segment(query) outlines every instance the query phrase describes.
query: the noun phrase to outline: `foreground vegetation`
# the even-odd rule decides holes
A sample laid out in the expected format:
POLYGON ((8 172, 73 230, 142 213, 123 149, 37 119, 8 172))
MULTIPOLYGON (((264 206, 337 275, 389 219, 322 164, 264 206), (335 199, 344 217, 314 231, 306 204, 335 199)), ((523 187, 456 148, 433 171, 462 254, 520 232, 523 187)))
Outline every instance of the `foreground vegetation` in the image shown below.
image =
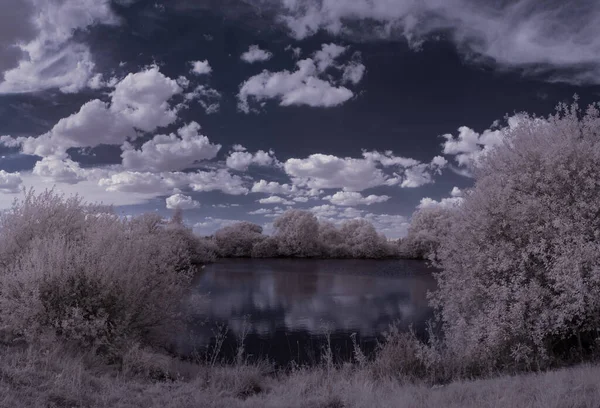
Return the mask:
POLYGON ((403 383, 395 377, 375 377, 369 369, 348 366, 331 370, 324 366, 293 370, 289 373, 273 373, 267 365, 194 366, 176 362, 151 354, 131 353, 121 373, 109 372, 88 356, 75 356, 55 348, 46 353, 42 350, 12 351, 2 348, 0 352, 0 406, 15 408, 81 408, 85 407, 112 408, 264 408, 427 408, 431 407, 468 408, 503 407, 560 408, 566 407, 597 408, 600 397, 600 366, 582 365, 574 368, 515 376, 507 375, 471 381, 456 381, 447 385, 433 386, 423 383, 403 383), (164 369, 179 379, 171 381, 150 380, 143 374, 164 369))
MULTIPOLYGON (((276 221, 276 233, 247 246, 236 229, 221 231, 213 240, 199 239, 183 226, 179 216, 167 223, 153 214, 123 220, 109 208, 87 204, 77 197, 66 198, 49 191, 36 195, 31 191, 0 219, 0 406, 86 407, 99 406, 248 406, 298 407, 427 406, 597 406, 600 368, 593 366, 563 369, 577 362, 594 362, 600 352, 600 114, 594 105, 582 113, 576 105, 560 105, 555 115, 542 119, 524 115, 504 132, 504 143, 481 156, 474 167, 476 182, 459 205, 415 214, 408 242, 438 266, 438 289, 430 295, 437 319, 430 325, 427 343, 391 327, 374 356, 366 356, 356 347, 353 361, 336 366, 331 350, 325 350, 320 366, 275 372, 269 364, 246 364, 242 350, 236 363, 220 366, 215 358, 184 364, 163 352, 169 348, 165 335, 183 321, 177 308, 195 272, 194 264, 210 261, 230 247, 232 256, 254 256, 258 244, 280 256, 316 256, 327 241, 327 251, 358 257, 378 257, 384 241, 366 224, 356 220, 338 227, 323 226, 303 212, 289 212, 276 221)), ((263 234, 247 224, 248 236, 263 234)))

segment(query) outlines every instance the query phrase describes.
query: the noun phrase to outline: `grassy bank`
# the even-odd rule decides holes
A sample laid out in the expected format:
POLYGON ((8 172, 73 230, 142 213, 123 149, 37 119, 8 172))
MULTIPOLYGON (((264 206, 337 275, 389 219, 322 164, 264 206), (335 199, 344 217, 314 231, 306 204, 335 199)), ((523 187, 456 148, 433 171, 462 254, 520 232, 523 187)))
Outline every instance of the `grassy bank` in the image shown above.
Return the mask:
POLYGON ((212 366, 183 363, 139 349, 130 351, 119 370, 99 364, 95 356, 68 352, 58 346, 49 348, 0 347, 0 407, 33 407, 144 407, 189 408, 246 407, 300 408, 401 407, 478 407, 592 407, 597 408, 600 400, 600 366, 588 365, 542 373, 498 377, 473 381, 454 382, 444 386, 405 383, 395 378, 376 378, 370 368, 361 368, 357 365, 333 368, 325 366, 293 370, 287 373, 271 371, 268 365, 248 365, 212 366))

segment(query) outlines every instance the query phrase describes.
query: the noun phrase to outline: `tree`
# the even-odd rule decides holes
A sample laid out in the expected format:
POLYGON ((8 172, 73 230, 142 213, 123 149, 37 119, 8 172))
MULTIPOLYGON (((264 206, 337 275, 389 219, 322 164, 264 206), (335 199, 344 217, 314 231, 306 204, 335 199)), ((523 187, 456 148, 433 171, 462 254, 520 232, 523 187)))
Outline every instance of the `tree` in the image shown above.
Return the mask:
POLYGON ((340 232, 345 244, 349 249, 351 257, 356 258, 383 258, 390 255, 391 249, 385 236, 378 234, 373 225, 367 221, 358 219, 346 221, 341 225, 340 232))
POLYGON ((332 258, 351 258, 351 251, 349 247, 346 243, 342 234, 335 224, 327 221, 322 221, 319 225, 319 240, 321 243, 325 256, 332 258))
POLYGON ((254 245, 267 238, 262 234, 263 230, 261 226, 248 222, 240 222, 222 228, 215 233, 215 241, 219 249, 221 256, 226 257, 251 257, 254 245))
POLYGON ((524 113, 517 126, 505 129, 505 142, 482 157, 475 170, 475 186, 452 216, 450 232, 441 240, 438 254, 443 271, 437 275, 438 288, 432 299, 443 324, 447 344, 450 350, 465 361, 502 365, 509 364, 549 364, 561 349, 570 349, 573 341, 580 351, 597 337, 600 319, 600 114, 597 106, 590 106, 584 114, 575 103, 571 106, 559 105, 555 114, 543 120, 524 113))
POLYGON ((251 256, 254 258, 276 258, 279 254, 278 240, 273 237, 268 237, 264 239, 255 243, 252 249, 251 256))
POLYGON ((172 217, 170 221, 170 224, 176 225, 180 225, 180 226, 184 225, 183 215, 183 211, 180 207, 176 207, 174 211, 172 217))
POLYGON ((22 200, 17 200, 10 211, 2 213, 0 219, 0 326, 12 335, 25 337, 29 341, 39 340, 41 336, 52 335, 88 350, 102 351, 114 357, 129 341, 151 346, 156 342, 160 333, 167 333, 178 320, 180 301, 193 276, 189 254, 181 240, 162 225, 162 220, 154 214, 144 215, 130 219, 122 219, 105 207, 87 204, 76 196, 66 198, 49 190, 37 195, 30 190, 22 200))
POLYGON ((275 236, 278 240, 280 253, 284 256, 312 257, 321 255, 322 251, 319 239, 319 223, 315 215, 308 211, 292 209, 287 211, 274 221, 275 236))
POLYGON ((444 239, 450 228, 451 216, 452 209, 444 206, 429 207, 421 208, 414 212, 411 218, 411 222, 407 236, 399 242, 399 247, 400 256, 404 258, 417 259, 436 259, 440 241, 444 239))

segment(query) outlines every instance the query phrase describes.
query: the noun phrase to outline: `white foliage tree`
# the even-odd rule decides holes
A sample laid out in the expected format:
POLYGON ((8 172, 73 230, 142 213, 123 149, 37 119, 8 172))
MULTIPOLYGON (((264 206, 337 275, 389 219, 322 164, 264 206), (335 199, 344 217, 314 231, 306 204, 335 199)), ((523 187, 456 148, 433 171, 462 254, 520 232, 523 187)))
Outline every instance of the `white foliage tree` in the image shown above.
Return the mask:
POLYGON ((399 243, 399 247, 400 256, 404 258, 417 259, 436 259, 440 241, 444 239, 450 228, 451 216, 452 208, 437 206, 432 207, 419 208, 412 216, 410 225, 407 236, 401 239, 399 243))
POLYGON ((321 221, 319 227, 319 238, 326 256, 332 258, 347 258, 351 257, 351 251, 338 227, 334 224, 327 221, 321 221))
POLYGON ((517 127, 506 130, 505 141, 482 158, 475 171, 476 184, 459 209, 453 213, 450 232, 441 241, 438 253, 443 271, 438 276, 439 287, 432 303, 440 309, 448 348, 463 361, 482 364, 511 365, 547 364, 562 350, 573 348, 581 350, 597 338, 600 322, 600 116, 597 106, 590 106, 584 113, 574 104, 570 106, 559 105, 556 113, 545 119, 524 115, 517 127))
POLYGON ((280 255, 285 256, 312 257, 321 255, 321 243, 319 239, 319 223, 315 215, 308 211, 292 209, 287 211, 274 221, 275 236, 278 240, 280 255))
POLYGON ((163 220, 154 214, 137 217, 131 220, 118 218, 109 208, 87 204, 77 197, 66 198, 50 190, 37 195, 30 191, 9 210, 0 215, 0 329, 33 341, 49 334, 78 345, 84 349, 102 351, 114 357, 130 341, 151 345, 177 321, 179 301, 193 275, 189 252, 179 238, 165 229, 163 220))
POLYGON ((343 239, 345 245, 349 250, 352 258, 383 258, 391 255, 391 246, 389 245, 385 236, 378 234, 376 230, 372 224, 365 220, 350 220, 343 223, 340 228, 340 233, 343 239))
POLYGON ((253 246, 267 238, 262 234, 263 230, 261 226, 248 222, 240 222, 235 224, 223 227, 214 234, 215 241, 220 251, 221 256, 226 257, 252 257, 253 246))

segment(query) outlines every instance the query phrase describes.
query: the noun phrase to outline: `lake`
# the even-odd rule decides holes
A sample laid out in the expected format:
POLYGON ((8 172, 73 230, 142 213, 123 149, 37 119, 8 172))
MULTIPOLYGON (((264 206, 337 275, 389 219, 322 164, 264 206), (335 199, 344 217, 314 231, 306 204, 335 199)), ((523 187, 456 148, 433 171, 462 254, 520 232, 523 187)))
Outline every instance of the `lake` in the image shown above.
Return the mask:
POLYGON ((226 259, 207 266, 196 276, 189 296, 183 300, 183 310, 188 320, 185 333, 179 333, 175 346, 179 354, 189 355, 195 350, 202 353, 214 348, 218 338, 223 341, 220 356, 229 360, 234 358, 240 337, 244 337, 245 352, 249 359, 266 358, 279 365, 286 365, 293 361, 299 364, 318 363, 328 333, 336 361, 349 360, 353 352, 351 334, 356 333, 356 340, 367 354, 372 352, 382 334, 394 321, 406 330, 411 323, 418 332, 423 330, 426 320, 432 317, 432 310, 428 307, 427 292, 435 289, 434 270, 421 261, 403 260, 370 260, 226 259))

